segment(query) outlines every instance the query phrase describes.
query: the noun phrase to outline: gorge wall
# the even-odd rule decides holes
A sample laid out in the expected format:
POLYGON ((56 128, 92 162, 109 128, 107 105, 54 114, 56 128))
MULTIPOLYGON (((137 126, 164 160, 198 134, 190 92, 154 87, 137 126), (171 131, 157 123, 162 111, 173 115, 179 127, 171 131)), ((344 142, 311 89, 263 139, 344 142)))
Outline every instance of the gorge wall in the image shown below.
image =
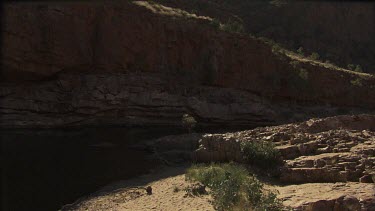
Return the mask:
POLYGON ((375 37, 375 3, 370 1, 307 1, 285 0, 266 1, 260 0, 235 0, 231 1, 223 0, 197 0, 193 1, 173 0, 157 0, 160 2, 187 10, 214 17, 224 22, 230 19, 242 22, 246 31, 260 37, 264 37, 272 39, 290 49, 296 51, 299 47, 303 47, 305 53, 309 55, 313 52, 318 52, 323 60, 329 60, 343 67, 347 67, 348 64, 360 64, 365 72, 375 73, 375 40, 371 37, 375 37))
POLYGON ((2 45, 0 99, 1 127, 48 127, 105 124, 158 125, 178 124, 183 113, 192 113, 201 124, 213 124, 259 126, 302 120, 312 116, 327 116, 345 113, 372 111, 375 106, 375 79, 373 75, 350 72, 304 62, 294 65, 291 58, 273 52, 271 47, 259 40, 246 35, 221 31, 213 26, 211 18, 192 15, 180 15, 178 11, 155 5, 144 3, 123 2, 114 4, 88 3, 30 4, 8 4, 4 6, 4 21, 2 31, 2 45), (159 12, 164 9, 169 12, 159 12))

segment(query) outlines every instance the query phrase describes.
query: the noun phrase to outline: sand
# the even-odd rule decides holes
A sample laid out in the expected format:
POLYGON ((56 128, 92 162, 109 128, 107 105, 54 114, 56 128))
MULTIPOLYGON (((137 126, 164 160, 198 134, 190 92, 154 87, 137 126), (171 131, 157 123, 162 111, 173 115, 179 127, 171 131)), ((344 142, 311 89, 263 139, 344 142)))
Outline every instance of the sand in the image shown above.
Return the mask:
POLYGON ((158 210, 189 211, 196 210, 209 211, 214 209, 210 201, 212 199, 210 195, 190 196, 187 193, 184 189, 193 183, 185 181, 184 168, 167 168, 165 169, 161 169, 157 172, 130 180, 120 182, 107 186, 96 193, 81 199, 74 204, 65 206, 62 210, 114 210, 118 211, 129 210, 135 211, 148 210, 158 210), (145 189, 148 185, 152 187, 152 194, 148 195, 145 189))

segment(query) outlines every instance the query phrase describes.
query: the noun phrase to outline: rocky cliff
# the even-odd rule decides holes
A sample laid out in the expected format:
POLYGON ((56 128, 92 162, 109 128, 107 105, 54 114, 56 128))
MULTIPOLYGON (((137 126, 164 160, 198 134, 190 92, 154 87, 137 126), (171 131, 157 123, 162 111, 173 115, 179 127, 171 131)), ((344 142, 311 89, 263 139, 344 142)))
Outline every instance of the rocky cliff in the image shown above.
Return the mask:
MULTIPOLYGON (((196 135, 196 134, 164 137, 155 141, 155 148, 162 158, 172 161, 176 161, 175 157, 191 159, 197 162, 223 162, 234 161, 246 163, 241 148, 241 143, 262 141, 273 142, 280 153, 283 161, 275 180, 269 183, 280 192, 279 197, 284 201, 284 205, 289 206, 295 210, 373 210, 375 206, 375 122, 375 115, 356 115, 354 116, 340 116, 321 119, 312 119, 299 123, 268 127, 261 127, 251 130, 242 131, 233 133, 196 135)), ((265 164, 260 167, 262 171, 266 168, 265 164)))
POLYGON ((248 141, 270 141, 274 142, 282 157, 286 161, 280 177, 280 181, 294 183, 325 182, 339 182, 354 181, 373 182, 371 176, 375 171, 374 149, 375 149, 374 143, 375 117, 372 115, 360 115, 356 116, 340 116, 323 119, 312 119, 303 123, 261 128, 254 129, 254 130, 223 134, 211 134, 203 136, 199 141, 199 146, 194 155, 194 159, 201 162, 230 161, 235 161, 242 162, 242 155, 240 143, 248 141))
POLYGON ((183 113, 192 113, 201 124, 225 124, 254 126, 275 124, 305 119, 312 116, 327 116, 342 113, 369 111, 373 110, 375 105, 375 77, 368 74, 361 74, 304 61, 294 62, 293 58, 274 52, 271 47, 260 40, 247 35, 222 31, 213 25, 211 18, 188 13, 184 11, 145 2, 126 2, 106 5, 81 3, 37 4, 8 4, 4 6, 4 21, 2 31, 3 44, 1 63, 2 68, 0 90, 1 127, 46 127, 109 124, 163 125, 178 124, 183 113))
POLYGON ((374 2, 368 1, 307 1, 285 0, 271 0, 267 1, 257 0, 235 0, 231 1, 221 0, 197 0, 193 1, 173 0, 157 0, 172 6, 183 8, 187 10, 217 18, 224 22, 230 19, 242 22, 248 32, 258 36, 270 38, 282 44, 286 47, 295 51, 300 47, 304 47, 304 52, 309 55, 313 52, 318 52, 323 60, 329 60, 345 68, 349 64, 361 65, 366 72, 375 73, 375 42, 373 38, 375 35, 375 6, 374 2))

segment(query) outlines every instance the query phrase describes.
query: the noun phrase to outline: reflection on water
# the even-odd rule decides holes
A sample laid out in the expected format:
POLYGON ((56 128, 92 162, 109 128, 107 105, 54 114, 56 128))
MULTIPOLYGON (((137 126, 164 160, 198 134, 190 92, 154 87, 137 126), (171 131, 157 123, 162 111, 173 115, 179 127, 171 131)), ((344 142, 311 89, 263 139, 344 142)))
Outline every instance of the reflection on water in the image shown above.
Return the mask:
POLYGON ((71 203, 83 196, 96 191, 101 187, 109 183, 119 180, 127 179, 147 172, 158 164, 147 152, 130 147, 132 145, 150 139, 171 134, 176 134, 182 132, 175 129, 159 128, 134 128, 130 129, 120 128, 88 128, 90 129, 60 130, 2 130, 0 135, 2 144, 2 210, 57 210, 65 204, 71 203))

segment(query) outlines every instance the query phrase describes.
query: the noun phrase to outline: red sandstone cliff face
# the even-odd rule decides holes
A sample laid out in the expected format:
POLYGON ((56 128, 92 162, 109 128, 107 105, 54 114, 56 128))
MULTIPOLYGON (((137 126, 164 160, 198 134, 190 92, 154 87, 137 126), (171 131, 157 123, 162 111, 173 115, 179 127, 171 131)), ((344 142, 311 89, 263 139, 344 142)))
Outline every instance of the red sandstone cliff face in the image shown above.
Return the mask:
POLYGON ((344 2, 336 1, 278 1, 285 3, 279 5, 270 3, 271 1, 252 0, 254 1, 240 0, 227 1, 225 0, 194 1, 172 0, 158 0, 169 5, 186 9, 188 11, 194 10, 197 14, 203 14, 226 21, 230 18, 242 20, 245 27, 248 32, 256 35, 270 38, 280 43, 293 50, 296 50, 302 46, 306 53, 318 52, 325 61, 327 59, 341 66, 345 67, 349 64, 360 64, 366 72, 375 72, 375 39, 375 5, 373 2, 349 1, 344 2))
POLYGON ((247 36, 220 31, 213 27, 207 19, 202 19, 161 15, 131 3, 107 5, 78 3, 72 4, 44 5, 10 4, 5 6, 5 21, 3 29, 3 49, 1 86, 0 91, 2 120, 0 124, 4 127, 41 127, 66 126, 80 124, 176 124, 184 112, 191 112, 203 123, 261 125, 292 121, 318 115, 334 115, 341 111, 374 109, 375 101, 375 80, 373 76, 355 74, 304 63, 295 68, 290 64, 290 58, 282 55, 275 55, 269 46, 260 41, 247 36), (299 77, 299 68, 304 68, 308 73, 308 79, 299 77))

